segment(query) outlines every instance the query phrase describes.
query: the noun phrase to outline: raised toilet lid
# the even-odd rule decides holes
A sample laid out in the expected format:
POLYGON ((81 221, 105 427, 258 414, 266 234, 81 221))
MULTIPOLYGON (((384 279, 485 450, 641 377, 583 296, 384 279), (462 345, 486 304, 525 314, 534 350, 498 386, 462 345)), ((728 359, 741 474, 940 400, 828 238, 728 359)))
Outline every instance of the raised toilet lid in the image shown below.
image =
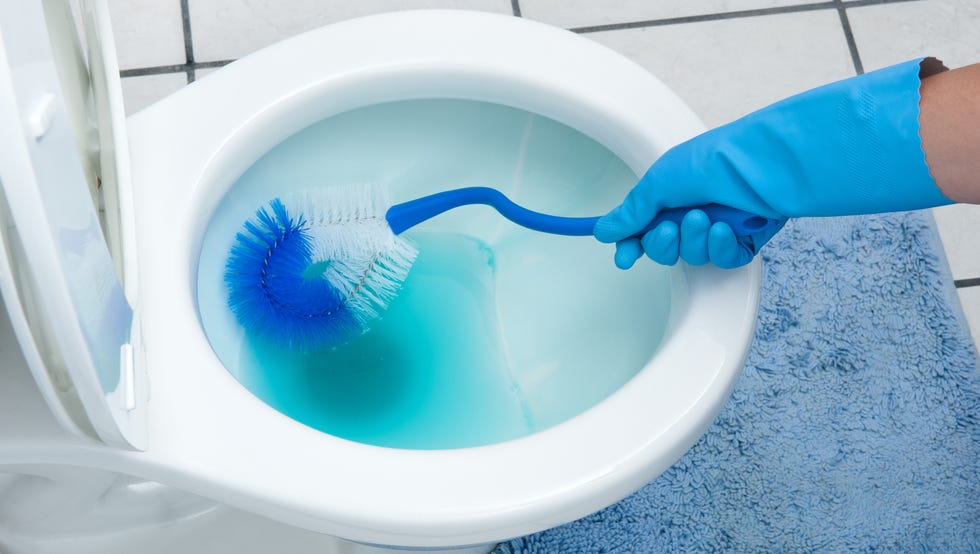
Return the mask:
POLYGON ((0 289, 20 344, 39 387, 56 418, 71 431, 96 437, 109 444, 142 449, 146 447, 145 385, 138 374, 138 344, 130 298, 135 298, 135 256, 125 238, 132 237, 131 193, 120 80, 105 0, 81 0, 79 34, 68 0, 48 2, 0 2, 0 245, 0 289))

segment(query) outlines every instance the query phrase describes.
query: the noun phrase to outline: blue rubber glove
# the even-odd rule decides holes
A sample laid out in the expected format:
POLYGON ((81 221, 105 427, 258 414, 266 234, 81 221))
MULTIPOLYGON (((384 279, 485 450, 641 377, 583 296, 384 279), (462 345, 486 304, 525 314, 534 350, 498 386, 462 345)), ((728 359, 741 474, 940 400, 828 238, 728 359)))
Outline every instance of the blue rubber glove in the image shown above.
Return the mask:
POLYGON ((617 242, 616 265, 626 270, 644 253, 659 263, 673 265, 679 257, 696 266, 711 262, 723 269, 747 264, 779 228, 754 236, 736 237, 725 223, 711 223, 703 212, 691 210, 679 225, 666 221, 640 238, 634 237, 664 208, 719 203, 770 218, 866 214, 924 208, 953 203, 939 191, 928 170, 918 132, 920 78, 946 69, 936 59, 918 59, 820 87, 786 99, 673 147, 657 160, 621 204, 599 220, 593 232, 601 242, 617 242))

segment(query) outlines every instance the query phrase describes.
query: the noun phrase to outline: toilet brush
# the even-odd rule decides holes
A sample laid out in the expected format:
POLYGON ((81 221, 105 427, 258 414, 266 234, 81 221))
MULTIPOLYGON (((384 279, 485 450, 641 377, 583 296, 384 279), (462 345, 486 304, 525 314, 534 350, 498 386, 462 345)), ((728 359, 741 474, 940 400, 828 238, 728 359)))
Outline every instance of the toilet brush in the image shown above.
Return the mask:
MULTIPOLYGON (((224 271, 230 307, 245 330, 252 335, 287 348, 306 352, 339 346, 364 333, 395 296, 417 256, 416 248, 400 233, 452 208, 473 204, 489 204, 504 217, 521 226, 546 233, 576 236, 591 236, 598 217, 561 217, 542 214, 516 205, 498 190, 478 186, 445 191, 389 207, 380 186, 324 186, 274 199, 244 223, 244 229, 237 234, 224 271)), ((664 209, 638 236, 669 220, 679 224, 684 215, 694 208, 704 211, 712 222, 726 222, 739 237, 761 232, 780 223, 716 203, 692 208, 664 209)))

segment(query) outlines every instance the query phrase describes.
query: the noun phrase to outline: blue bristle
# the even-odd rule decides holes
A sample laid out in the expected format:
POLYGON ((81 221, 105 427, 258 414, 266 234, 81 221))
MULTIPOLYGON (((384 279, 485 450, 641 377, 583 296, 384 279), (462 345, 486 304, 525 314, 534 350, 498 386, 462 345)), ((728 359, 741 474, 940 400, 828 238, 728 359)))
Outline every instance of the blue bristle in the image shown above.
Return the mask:
POLYGON ((291 216, 278 198, 271 201, 268 207, 259 209, 254 219, 245 222, 245 232, 238 233, 226 265, 225 281, 229 294, 229 305, 243 326, 252 336, 277 343, 288 348, 304 351, 315 350, 325 346, 342 344, 363 331, 355 316, 349 310, 341 293, 322 277, 307 278, 302 274, 312 264, 312 245, 309 225, 302 215, 291 216))

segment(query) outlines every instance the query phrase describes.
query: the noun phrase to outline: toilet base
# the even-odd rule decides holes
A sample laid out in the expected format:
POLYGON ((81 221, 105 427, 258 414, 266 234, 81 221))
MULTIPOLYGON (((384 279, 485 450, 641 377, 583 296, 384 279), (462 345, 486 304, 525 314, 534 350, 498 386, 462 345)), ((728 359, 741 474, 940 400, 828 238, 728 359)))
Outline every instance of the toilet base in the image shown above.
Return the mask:
POLYGON ((99 470, 60 466, 16 467, 17 473, 0 473, 0 551, 4 554, 119 554, 137 552, 144 554, 266 554, 270 552, 288 552, 292 554, 390 554, 400 552, 437 552, 449 554, 485 554, 494 549, 494 544, 452 548, 402 548, 364 545, 287 525, 157 483, 99 470))

